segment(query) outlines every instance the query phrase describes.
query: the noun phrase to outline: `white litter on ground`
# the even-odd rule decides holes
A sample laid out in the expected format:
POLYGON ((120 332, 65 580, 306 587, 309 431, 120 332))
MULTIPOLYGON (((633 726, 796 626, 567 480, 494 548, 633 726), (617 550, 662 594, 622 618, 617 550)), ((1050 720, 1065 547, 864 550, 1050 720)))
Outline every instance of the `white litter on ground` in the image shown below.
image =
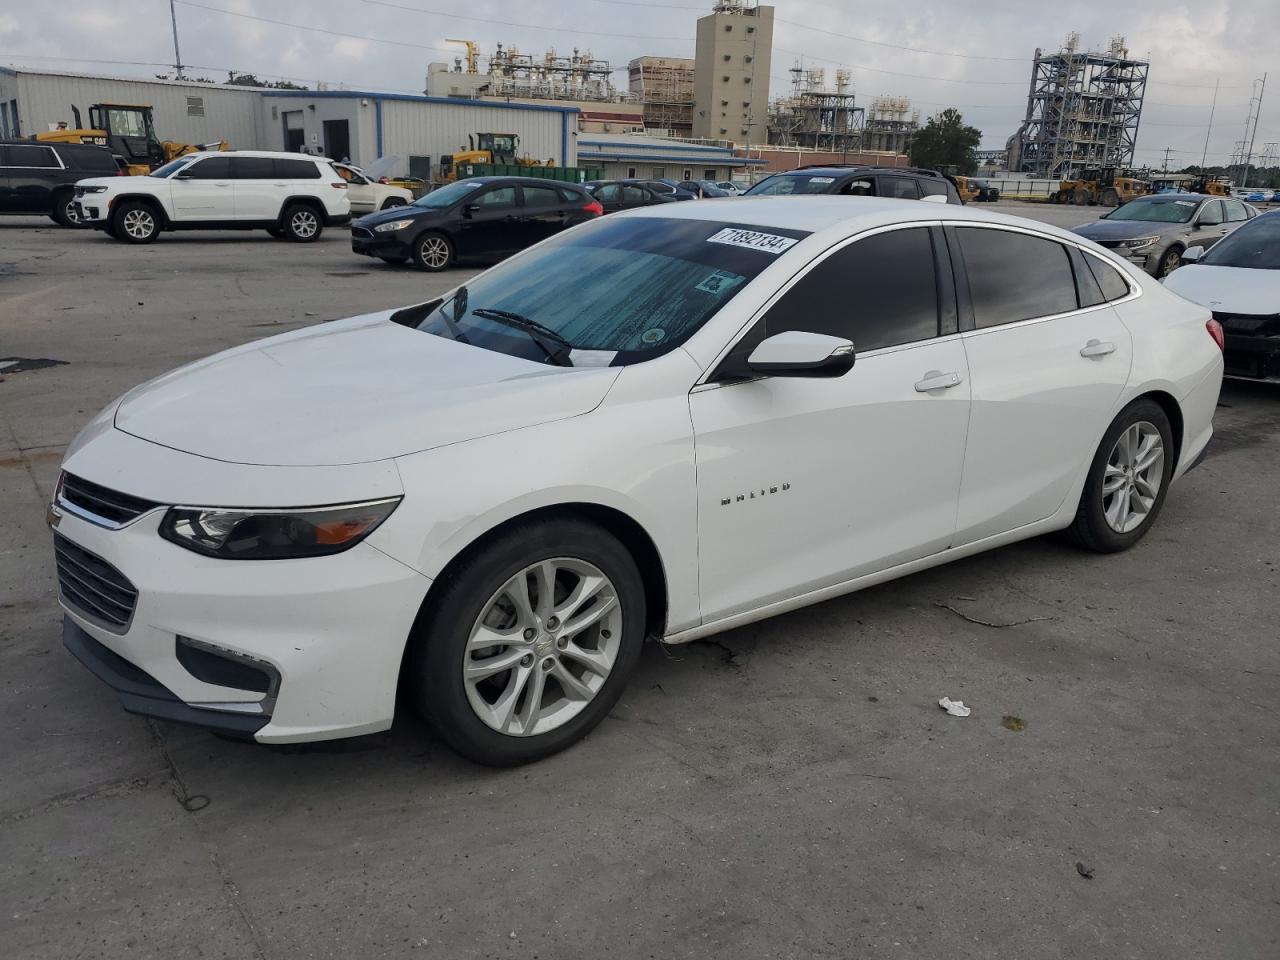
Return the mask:
POLYGON ((958 717, 968 717, 972 711, 961 701, 952 701, 949 697, 944 697, 938 701, 938 705, 950 715, 958 717))

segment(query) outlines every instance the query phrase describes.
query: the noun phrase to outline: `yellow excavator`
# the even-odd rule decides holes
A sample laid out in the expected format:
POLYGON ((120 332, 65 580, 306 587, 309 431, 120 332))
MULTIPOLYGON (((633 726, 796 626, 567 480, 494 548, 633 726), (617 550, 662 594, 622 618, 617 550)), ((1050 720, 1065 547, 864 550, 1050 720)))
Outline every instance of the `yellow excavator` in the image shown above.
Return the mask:
POLYGON ((507 133, 478 133, 473 136, 468 133, 469 149, 440 157, 440 179, 444 182, 450 182, 456 179, 458 169, 464 165, 511 165, 529 167, 555 167, 554 159, 540 161, 527 154, 519 155, 519 135, 507 133))
POLYGON ((82 143, 107 147, 122 165, 123 172, 128 175, 143 175, 179 156, 203 150, 229 150, 230 146, 226 139, 207 144, 189 144, 170 140, 160 141, 155 132, 151 106, 109 103, 90 105, 88 128, 83 125, 79 108, 72 105, 75 127, 37 133, 34 139, 45 142, 82 143))
POLYGON ((1118 206, 1138 197, 1147 195, 1150 191, 1148 182, 1136 177, 1118 175, 1115 167, 1084 169, 1075 178, 1061 181, 1057 192, 1052 195, 1052 201, 1061 204, 1118 206))

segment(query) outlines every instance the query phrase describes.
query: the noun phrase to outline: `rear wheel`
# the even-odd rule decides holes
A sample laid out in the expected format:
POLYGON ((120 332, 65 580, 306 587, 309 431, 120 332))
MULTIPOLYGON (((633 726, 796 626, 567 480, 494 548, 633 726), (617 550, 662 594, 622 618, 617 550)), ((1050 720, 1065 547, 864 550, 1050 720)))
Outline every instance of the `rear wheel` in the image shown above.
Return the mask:
POLYGON ((160 223, 154 208, 145 202, 134 200, 127 200, 117 207, 112 219, 113 236, 126 242, 140 244, 152 242, 160 231, 160 223))
POLYGON ((590 731, 616 703, 638 658, 645 626, 645 598, 641 576, 628 550, 607 531, 581 520, 537 520, 521 524, 463 561, 435 592, 434 607, 417 629, 412 673, 421 707, 430 725, 453 749, 479 763, 504 767, 532 761, 566 748, 590 731))
POLYGON ((282 219, 282 229, 285 237, 295 242, 313 242, 321 236, 323 225, 320 215, 314 208, 306 204, 296 203, 285 209, 282 219))
POLYGON ((1119 205, 1119 197, 1117 193, 1114 189, 1109 188, 1102 194, 1102 205, 1109 207, 1115 207, 1119 205))
POLYGON ((1113 552, 1127 549, 1143 537, 1154 521, 1163 504, 1176 457, 1168 417, 1158 403, 1144 398, 1133 402, 1120 413, 1109 428, 1095 454, 1069 535, 1081 545, 1099 552, 1113 552))
POLYGON ((1081 189, 1076 189, 1073 194, 1073 204, 1079 206, 1084 206, 1090 204, 1090 197, 1088 191, 1081 189))
POLYGON ((454 249, 449 239, 442 234, 435 232, 428 232, 417 239, 414 244, 414 262, 421 269, 433 272, 437 272, 445 269, 452 263, 454 256, 454 249))
POLYGON ((52 205, 50 213, 50 217, 56 224, 67 227, 79 225, 79 218, 74 207, 74 193, 69 190, 63 190, 55 193, 52 198, 52 205))

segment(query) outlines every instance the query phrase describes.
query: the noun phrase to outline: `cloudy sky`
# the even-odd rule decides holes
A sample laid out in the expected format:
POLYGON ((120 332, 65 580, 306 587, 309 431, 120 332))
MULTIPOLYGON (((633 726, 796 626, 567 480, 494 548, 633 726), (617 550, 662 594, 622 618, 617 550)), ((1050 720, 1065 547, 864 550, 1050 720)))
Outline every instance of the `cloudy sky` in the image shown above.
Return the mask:
MULTIPOLYGON (((1115 12, 1122 9, 1130 54, 1151 59, 1151 73, 1139 142, 1139 161, 1158 164, 1171 146, 1171 163, 1200 162, 1216 80, 1220 82, 1208 161, 1225 162, 1243 133, 1253 79, 1272 71, 1254 151, 1280 138, 1280 65, 1275 0, 1129 0, 1078 0, 1059 15, 1021 0, 986 0, 961 4, 927 0, 911 4, 859 3, 837 0, 776 0, 771 89, 776 96, 789 90, 789 69, 797 63, 826 69, 829 83, 840 66, 851 70, 856 91, 867 102, 877 94, 909 95, 924 116, 953 105, 984 132, 984 147, 999 147, 1022 119, 1034 48, 1057 49, 1067 29, 1079 31, 1085 45, 1101 49, 1117 30, 1115 12)), ((692 0, 175 0, 182 54, 192 73, 223 80, 228 68, 309 83, 324 81, 360 89, 421 92, 427 62, 451 59, 461 50, 446 38, 472 38, 488 53, 498 41, 526 52, 586 50, 619 68, 638 55, 692 56, 695 20, 712 5, 692 0)), ((0 62, 28 67, 149 76, 174 61, 167 0, 77 0, 73 16, 66 4, 7 6, 11 12, 0 12, 0 62), (108 62, 94 62, 83 59, 85 51, 108 62)), ((625 68, 614 79, 625 88, 625 68)))

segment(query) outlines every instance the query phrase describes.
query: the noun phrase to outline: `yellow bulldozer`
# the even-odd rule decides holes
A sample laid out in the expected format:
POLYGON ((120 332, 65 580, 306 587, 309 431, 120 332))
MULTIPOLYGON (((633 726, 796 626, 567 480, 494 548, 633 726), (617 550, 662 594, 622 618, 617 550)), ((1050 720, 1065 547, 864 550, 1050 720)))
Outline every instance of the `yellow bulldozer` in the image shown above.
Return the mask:
POLYGON ((1115 167, 1083 169, 1075 178, 1062 180, 1057 191, 1052 196, 1053 202, 1061 204, 1118 206, 1131 200, 1148 194, 1150 190, 1146 181, 1133 176, 1119 175, 1115 167))
POLYGON ((90 105, 88 127, 84 127, 78 107, 72 105, 75 127, 38 133, 34 139, 45 142, 82 143, 107 147, 119 160, 126 175, 143 175, 179 156, 203 150, 230 150, 226 139, 207 144, 190 144, 169 140, 161 141, 155 132, 151 106, 108 103, 90 105))
POLYGON ((555 167, 554 159, 540 161, 527 154, 519 155, 519 136, 511 133, 478 133, 473 136, 468 134, 469 149, 450 155, 443 155, 440 159, 440 181, 451 182, 456 179, 458 168, 465 164, 480 165, 509 165, 529 167, 555 167))

